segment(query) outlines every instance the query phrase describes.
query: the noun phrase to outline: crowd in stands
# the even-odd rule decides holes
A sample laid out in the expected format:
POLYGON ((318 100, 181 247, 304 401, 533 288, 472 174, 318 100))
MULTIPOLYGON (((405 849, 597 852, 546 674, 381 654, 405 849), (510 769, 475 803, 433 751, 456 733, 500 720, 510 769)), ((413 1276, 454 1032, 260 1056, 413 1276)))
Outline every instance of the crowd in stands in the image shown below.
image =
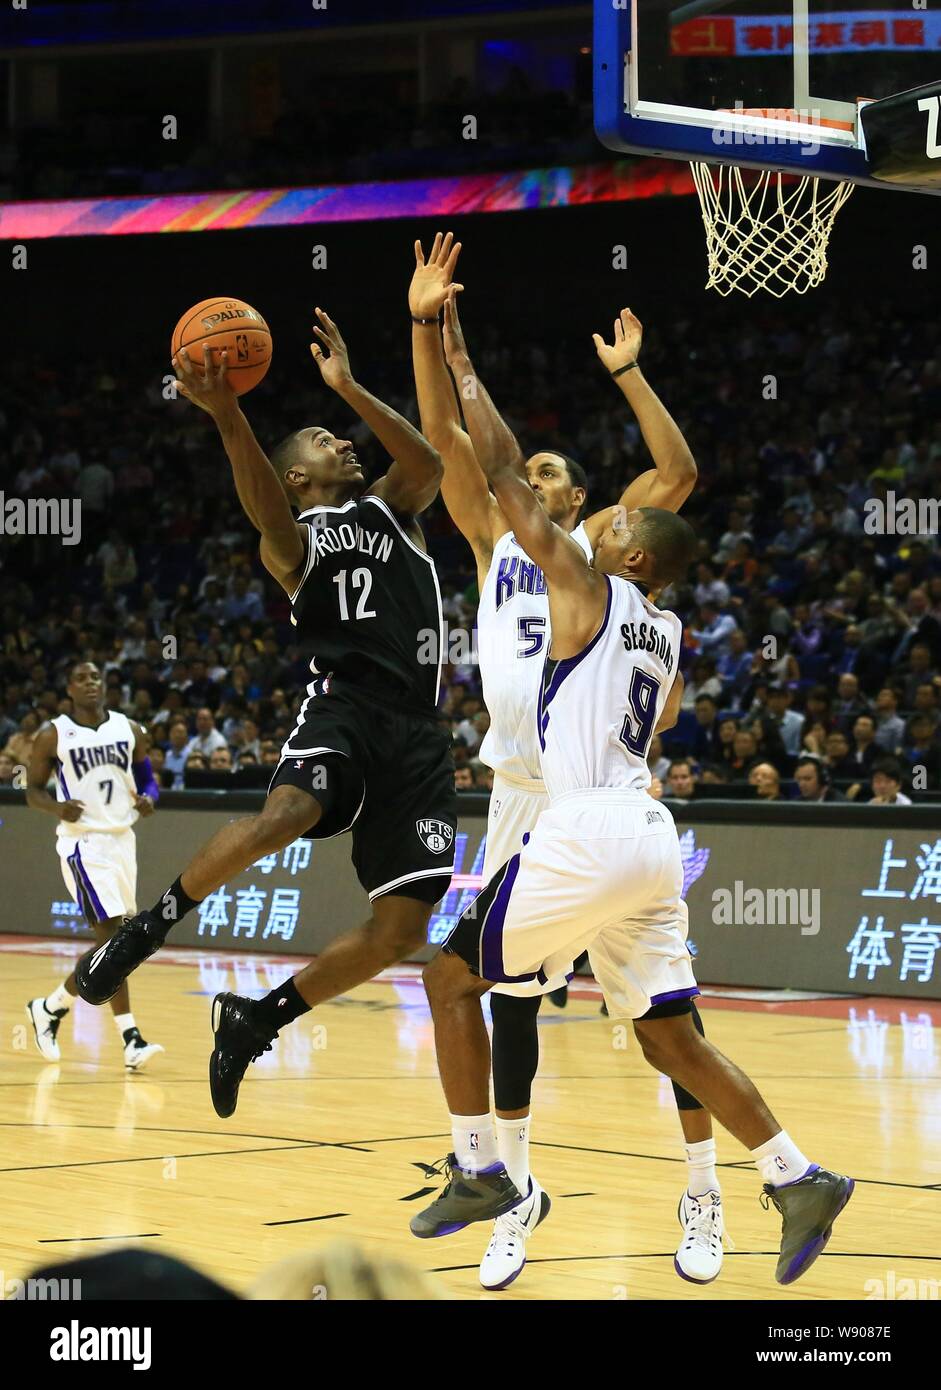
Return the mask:
MULTIPOLYGON (((812 335, 793 333, 769 309, 751 319, 682 320, 646 335, 643 366, 689 439, 700 473, 685 510, 700 536, 700 557, 686 583, 664 597, 685 621, 685 693, 678 726, 653 744, 650 763, 668 796, 730 795, 891 801, 941 790, 941 557, 936 534, 869 533, 866 504, 941 497, 941 338, 934 321, 895 319, 860 301, 840 323, 823 315, 812 335), (769 357, 777 363, 780 401, 764 400, 759 382, 769 357)), ((79 496, 83 503, 81 545, 67 546, 45 536, 6 537, 0 551, 0 783, 25 762, 41 721, 68 707, 63 680, 72 661, 91 657, 105 673, 108 706, 125 710, 150 731, 154 764, 165 787, 180 787, 197 772, 265 783, 293 726, 311 659, 290 627, 287 599, 259 567, 256 536, 239 509, 224 455, 209 419, 183 401, 167 403, 153 382, 117 382, 105 365, 91 361, 59 367, 22 362, 8 368, 0 397, 0 469, 10 496, 79 496)), ((556 447, 585 463, 591 482, 590 508, 609 504, 648 459, 629 409, 591 359, 574 362, 562 341, 525 345, 495 324, 479 334, 478 369, 527 450, 556 447)), ((445 663, 441 714, 451 727, 460 789, 487 790, 491 779, 478 754, 489 723, 475 663, 445 663)), ((257 388, 247 413, 269 448, 306 419, 322 418, 353 439, 370 469, 382 467, 381 451, 313 381, 294 393, 257 388)), ((472 631, 478 590, 469 551, 438 500, 423 519, 430 548, 439 565, 449 630, 472 631)), ((371 388, 415 420, 407 363, 388 329, 379 328, 366 376, 371 388)))

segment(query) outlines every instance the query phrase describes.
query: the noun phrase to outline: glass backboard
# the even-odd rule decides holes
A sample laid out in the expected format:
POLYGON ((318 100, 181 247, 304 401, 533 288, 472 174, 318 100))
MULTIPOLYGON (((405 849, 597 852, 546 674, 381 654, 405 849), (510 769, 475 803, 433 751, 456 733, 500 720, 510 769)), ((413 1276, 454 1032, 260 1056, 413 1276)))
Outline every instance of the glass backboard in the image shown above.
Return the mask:
MULTIPOLYGON (((674 0, 595 0, 595 123, 600 140, 613 149, 749 167, 772 168, 886 187, 869 163, 863 111, 872 103, 939 82, 941 75, 941 7, 915 8, 915 0, 887 5, 870 0, 674 0)), ((911 182, 894 185, 939 193, 941 186, 941 148, 932 156, 929 106, 914 101, 892 117, 891 132, 903 119, 919 152, 911 182)))

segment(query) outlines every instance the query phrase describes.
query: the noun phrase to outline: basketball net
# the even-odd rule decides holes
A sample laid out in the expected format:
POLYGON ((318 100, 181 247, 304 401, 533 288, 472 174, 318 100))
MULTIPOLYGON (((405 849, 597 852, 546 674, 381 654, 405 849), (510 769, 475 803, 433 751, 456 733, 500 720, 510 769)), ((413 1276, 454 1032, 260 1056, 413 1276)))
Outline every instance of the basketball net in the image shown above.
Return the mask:
POLYGON ((714 289, 724 296, 736 289, 750 297, 761 289, 779 298, 790 292, 801 294, 823 282, 827 269, 827 246, 837 213, 853 191, 854 184, 837 183, 821 194, 819 177, 801 176, 792 186, 789 181, 795 177, 771 170, 745 172, 750 181, 747 187, 740 167, 692 162, 691 169, 699 197, 706 234, 708 265, 707 289, 714 289))

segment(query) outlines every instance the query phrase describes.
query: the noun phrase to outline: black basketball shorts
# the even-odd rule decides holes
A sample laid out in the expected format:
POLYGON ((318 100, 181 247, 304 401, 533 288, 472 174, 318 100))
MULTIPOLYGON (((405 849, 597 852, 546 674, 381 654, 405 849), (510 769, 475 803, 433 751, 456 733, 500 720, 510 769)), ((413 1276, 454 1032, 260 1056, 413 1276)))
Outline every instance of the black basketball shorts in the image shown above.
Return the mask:
POLYGON ((301 708, 268 790, 287 784, 308 792, 323 806, 324 814, 308 834, 316 840, 352 831, 352 859, 358 878, 371 900, 390 893, 435 904, 447 890, 453 873, 457 809, 449 734, 433 717, 403 712, 333 676, 317 678, 301 708))

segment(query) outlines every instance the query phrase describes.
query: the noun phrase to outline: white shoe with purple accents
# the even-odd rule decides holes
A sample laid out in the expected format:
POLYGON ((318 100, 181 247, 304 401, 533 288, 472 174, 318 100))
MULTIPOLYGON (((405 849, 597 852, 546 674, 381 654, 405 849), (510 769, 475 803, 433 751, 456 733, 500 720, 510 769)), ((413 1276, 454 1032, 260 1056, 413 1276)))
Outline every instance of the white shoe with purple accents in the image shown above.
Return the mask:
POLYGON ((480 1265, 479 1280, 484 1289, 503 1290, 521 1274, 526 1262, 526 1244, 534 1230, 545 1218, 551 1207, 550 1197, 532 1176, 526 1200, 494 1221, 493 1233, 480 1265))

